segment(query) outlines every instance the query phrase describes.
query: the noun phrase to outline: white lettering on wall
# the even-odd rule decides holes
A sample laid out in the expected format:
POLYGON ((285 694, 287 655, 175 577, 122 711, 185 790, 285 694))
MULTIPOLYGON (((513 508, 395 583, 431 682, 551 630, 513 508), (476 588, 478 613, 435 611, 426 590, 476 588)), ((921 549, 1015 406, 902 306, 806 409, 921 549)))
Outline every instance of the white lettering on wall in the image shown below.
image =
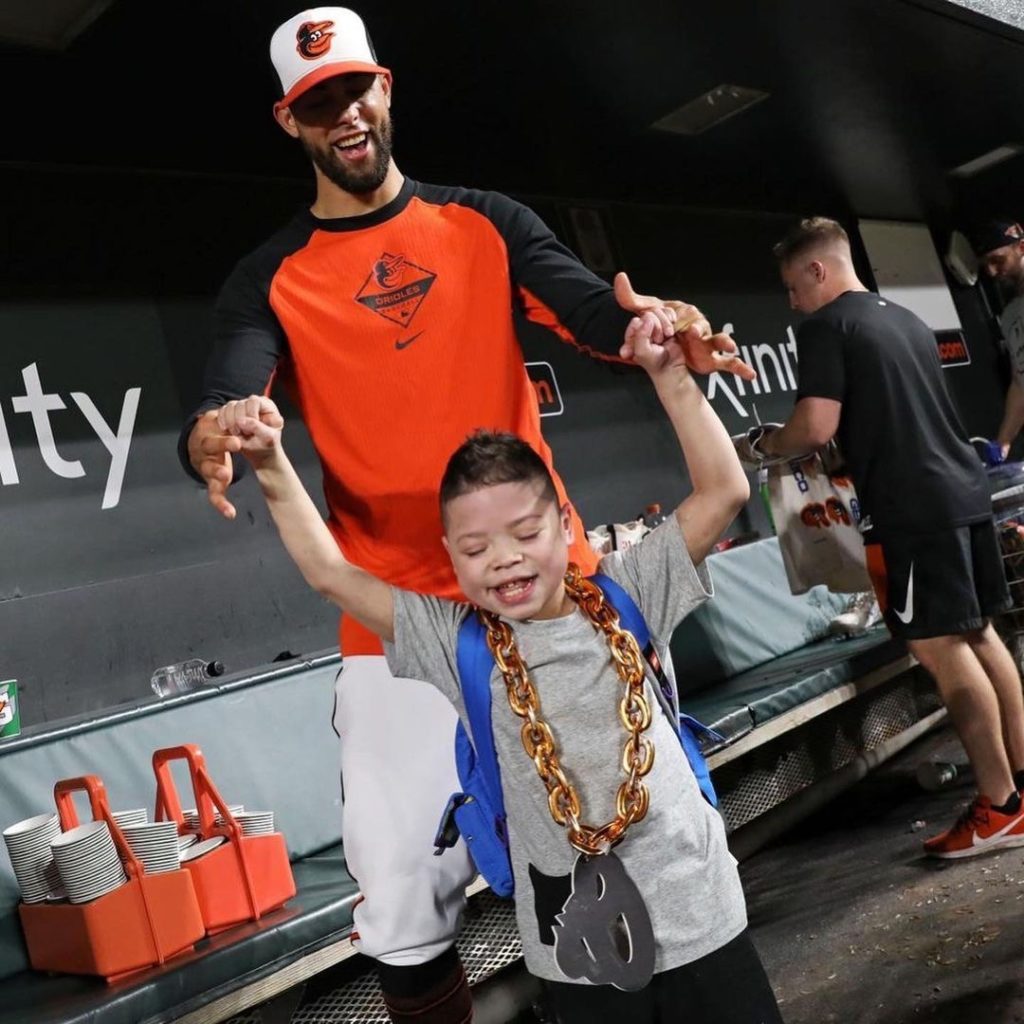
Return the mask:
MULTIPOLYGON (((797 359, 795 335, 791 327, 786 327, 787 341, 779 344, 759 343, 752 346, 740 346, 739 353, 743 360, 755 369, 757 376, 753 381, 746 381, 731 374, 712 373, 708 379, 707 399, 713 404, 720 396, 726 400, 740 417, 747 418, 751 415, 745 402, 749 390, 752 395, 770 394, 776 389, 783 392, 796 390, 797 386, 794 370, 797 359)), ((722 328, 722 333, 732 334, 733 326, 730 322, 722 328)))
POLYGON ((111 456, 111 462, 101 508, 106 509, 114 507, 118 504, 141 392, 141 387, 127 389, 122 406, 121 416, 116 435, 111 430, 88 395, 81 392, 72 392, 71 396, 76 403, 111 456))
MULTIPOLYGON (((111 429, 88 394, 81 392, 71 392, 71 397, 111 457, 101 507, 105 509, 116 507, 119 501, 142 388, 135 387, 126 390, 116 433, 111 429)), ((21 369, 25 394, 11 397, 13 412, 31 416, 43 462, 52 473, 63 478, 73 479, 85 476, 86 472, 80 461, 65 459, 57 450, 49 413, 68 409, 60 395, 44 393, 37 364, 33 363, 21 369)), ((20 483, 2 404, 0 405, 0 484, 6 486, 20 483)))
POLYGON ((58 395, 43 393, 38 371, 35 362, 21 370, 26 392, 24 396, 16 396, 11 400, 16 413, 29 413, 33 421, 41 454, 46 465, 54 474, 66 478, 77 478, 86 475, 80 461, 63 459, 57 451, 48 415, 50 411, 63 410, 67 407, 58 395))
POLYGON ((2 408, 0 408, 0 483, 4 486, 19 484, 19 479, 5 420, 3 416, 2 408))

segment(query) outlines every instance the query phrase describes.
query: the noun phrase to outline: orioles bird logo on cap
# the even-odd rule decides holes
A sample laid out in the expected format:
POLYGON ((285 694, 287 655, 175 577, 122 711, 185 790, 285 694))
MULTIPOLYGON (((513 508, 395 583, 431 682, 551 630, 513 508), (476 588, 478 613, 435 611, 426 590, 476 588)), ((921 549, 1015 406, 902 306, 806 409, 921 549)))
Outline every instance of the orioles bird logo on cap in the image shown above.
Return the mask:
POLYGON ((297 51, 305 60, 316 60, 330 50, 330 41, 333 37, 334 33, 330 31, 334 25, 334 21, 327 20, 318 22, 305 22, 299 26, 296 36, 297 42, 297 51))

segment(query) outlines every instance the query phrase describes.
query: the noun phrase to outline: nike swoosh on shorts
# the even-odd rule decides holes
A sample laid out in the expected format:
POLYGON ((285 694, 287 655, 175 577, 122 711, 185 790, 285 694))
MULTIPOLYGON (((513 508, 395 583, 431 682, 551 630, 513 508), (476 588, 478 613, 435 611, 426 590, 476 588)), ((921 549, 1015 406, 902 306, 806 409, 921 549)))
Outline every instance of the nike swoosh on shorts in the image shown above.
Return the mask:
POLYGON ((894 607, 893 611, 898 619, 905 625, 910 623, 913 617, 913 575, 914 565, 911 563, 907 586, 905 603, 902 612, 894 607))

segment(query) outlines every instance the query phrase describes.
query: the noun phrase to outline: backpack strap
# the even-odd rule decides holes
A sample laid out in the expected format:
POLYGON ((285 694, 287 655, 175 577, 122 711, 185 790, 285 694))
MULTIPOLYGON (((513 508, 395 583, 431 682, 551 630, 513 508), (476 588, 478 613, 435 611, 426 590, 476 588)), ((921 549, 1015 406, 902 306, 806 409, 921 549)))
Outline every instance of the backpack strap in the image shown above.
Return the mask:
POLYGON ((659 698, 671 720, 675 720, 678 715, 678 694, 674 684, 665 671, 650 636, 649 629, 642 614, 630 595, 620 584, 604 574, 597 573, 589 578, 600 587, 608 601, 618 614, 621 626, 634 636, 659 685, 659 698))
POLYGON ((436 856, 453 847, 461 835, 479 872, 498 896, 511 896, 515 888, 510 858, 505 809, 491 719, 490 677, 495 663, 486 641, 486 630, 474 611, 470 611, 459 628, 456 653, 460 684, 469 725, 468 733, 461 716, 455 731, 455 758, 461 789, 451 796, 442 816, 434 842, 436 856))
POLYGON ((715 808, 719 803, 700 744, 700 737, 706 735, 718 739, 718 734, 692 717, 679 711, 678 691, 674 682, 665 672, 640 609, 622 586, 604 574, 598 573, 590 577, 601 589, 618 614, 622 626, 633 634, 658 684, 655 691, 670 721, 674 723, 680 742, 703 796, 715 808))
POLYGON ((476 758, 476 765, 491 801, 498 808, 503 808, 502 788, 492 726, 490 677, 495 664, 493 656, 487 644, 485 627, 472 609, 460 625, 457 646, 457 668, 468 719, 470 736, 476 758))

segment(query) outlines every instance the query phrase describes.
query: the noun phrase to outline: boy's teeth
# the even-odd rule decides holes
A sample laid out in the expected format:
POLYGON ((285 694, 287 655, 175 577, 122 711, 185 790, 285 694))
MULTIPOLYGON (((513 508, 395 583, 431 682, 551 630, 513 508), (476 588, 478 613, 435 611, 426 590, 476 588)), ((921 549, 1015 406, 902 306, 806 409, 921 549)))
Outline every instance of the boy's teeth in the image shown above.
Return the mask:
POLYGON ((519 579, 500 585, 497 589, 501 592, 507 594, 516 592, 524 589, 529 585, 529 580, 525 579, 519 579))

